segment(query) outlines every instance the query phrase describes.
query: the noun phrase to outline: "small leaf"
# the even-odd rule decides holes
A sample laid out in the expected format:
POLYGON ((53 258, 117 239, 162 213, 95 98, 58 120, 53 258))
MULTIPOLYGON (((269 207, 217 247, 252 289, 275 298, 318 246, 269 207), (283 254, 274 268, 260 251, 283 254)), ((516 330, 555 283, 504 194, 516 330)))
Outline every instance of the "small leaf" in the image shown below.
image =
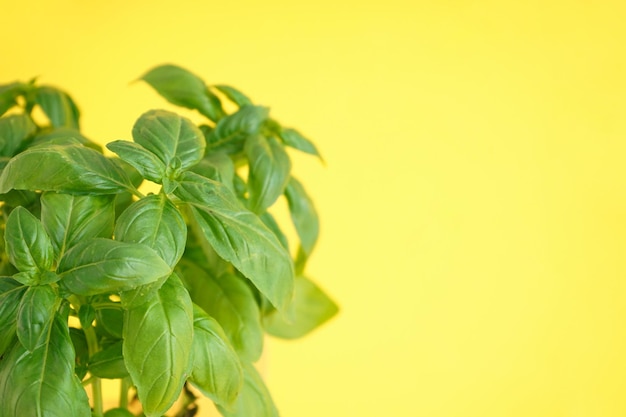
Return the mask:
POLYGON ((207 155, 196 165, 189 170, 210 179, 220 182, 233 191, 233 184, 235 173, 235 167, 231 159, 227 154, 220 152, 216 152, 207 155))
POLYGON ((259 309, 251 289, 239 278, 231 274, 225 274, 216 279, 194 263, 182 261, 179 265, 180 273, 189 289, 195 303, 219 323, 238 354, 250 361, 255 361, 260 358, 263 347, 263 330, 261 325, 259 309))
POLYGON ((120 379, 128 376, 128 372, 124 363, 124 360, 122 352, 122 341, 119 341, 94 354, 89 360, 88 371, 94 376, 107 379, 120 379))
POLYGON ((55 315, 55 311, 57 306, 57 296, 53 289, 48 285, 43 285, 28 288, 21 301, 18 312, 17 327, 17 335, 21 343, 27 350, 32 352, 45 339, 44 335, 48 333, 49 327, 55 315))
POLYGON ((113 194, 129 189, 134 189, 127 175, 119 166, 96 151, 79 145, 72 146, 51 145, 28 149, 11 159, 0 175, 0 193, 5 193, 12 189, 54 191, 82 194, 113 194))
POLYGON ((69 328, 69 332, 71 340, 75 354, 75 372, 78 378, 82 380, 85 376, 87 372, 87 363, 89 358, 89 354, 87 341, 83 329, 69 328))
POLYGON ((306 138, 300 133, 296 129, 286 128, 279 131, 279 135, 286 145, 299 150, 306 153, 317 156, 323 161, 323 159, 320 153, 317 148, 310 140, 306 138))
POLYGON ((19 115, 11 115, 6 117, 0 118, 0 156, 4 156, 9 157, 13 156, 22 144, 22 141, 30 136, 35 132, 37 128, 30 117, 24 114, 19 115))
POLYGON ((263 123, 267 118, 269 111, 266 107, 246 105, 242 107, 236 112, 220 120, 215 127, 206 137, 207 143, 206 153, 211 153, 221 151, 231 154, 234 154, 242 151, 246 139, 250 136, 257 135, 263 123))
POLYGON ((300 240, 302 248, 307 257, 311 255, 317 241, 319 234, 319 220, 318 215, 312 200, 306 192, 302 184, 292 176, 285 190, 285 192, 292 220, 300 240))
POLYGON ((56 88, 48 86, 43 86, 36 89, 35 100, 49 119, 52 125, 56 127, 66 127, 79 129, 79 120, 80 114, 76 105, 70 96, 66 93, 56 88))
POLYGON ((172 202, 163 194, 148 196, 137 201, 127 208, 118 219, 115 229, 115 235, 118 240, 131 243, 142 243, 155 250, 168 265, 173 268, 178 263, 185 249, 187 238, 187 228, 183 216, 172 202))
POLYGON ((28 287, 22 285, 18 282, 10 278, 4 277, 0 277, 0 357, 4 355, 5 351, 9 348, 16 336, 17 320, 17 312, 22 298, 28 287))
POLYGON ((127 311, 125 315, 123 353, 125 363, 143 406, 143 410, 147 417, 160 416, 164 414, 179 396, 183 386, 191 371, 191 362, 190 358, 193 335, 193 309, 191 300, 187 291, 177 276, 173 273, 159 290, 146 302, 127 311))
POLYGON ((206 85, 200 78, 188 71, 180 67, 173 65, 163 65, 152 69, 140 78, 150 85, 162 96, 171 103, 180 106, 197 110, 206 117, 213 121, 217 121, 224 116, 224 111, 218 98, 208 90, 206 85))
POLYGON ((41 198, 41 215, 43 226, 50 238, 58 258, 62 257, 65 252, 76 244, 86 239, 98 237, 111 237, 113 232, 113 225, 115 218, 114 196, 106 195, 76 195, 48 192, 44 192, 41 198))
POLYGON ((87 328, 91 327, 96 317, 96 311, 94 307, 90 304, 85 304, 80 307, 78 313, 78 317, 82 328, 87 328))
POLYGON ((184 170, 198 163, 203 157, 206 145, 204 134, 188 119, 171 112, 163 110, 152 110, 143 114, 136 122, 132 131, 134 142, 138 144, 155 155, 167 168, 168 172, 174 172, 178 170, 184 170))
POLYGON ((107 144, 106 147, 110 150, 115 153, 123 160, 134 167, 143 177, 149 180, 160 184, 165 175, 166 169, 165 165, 156 155, 149 151, 139 144, 127 141, 118 140, 107 144))
POLYGON ((338 308, 334 301, 327 296, 316 284, 307 278, 302 276, 296 278, 294 300, 292 304, 291 322, 287 322, 278 312, 274 312, 264 318, 264 325, 267 332, 272 335, 280 338, 289 339, 294 339, 302 337, 315 329, 337 314, 338 308))
POLYGON ((193 367, 189 381, 205 395, 216 403, 227 408, 231 406, 237 398, 243 382, 242 368, 238 357, 222 328, 216 320, 209 316, 198 306, 194 304, 194 335, 192 347, 192 355, 193 367))
POLYGON ((104 413, 103 417, 135 417, 135 415, 131 413, 131 412, 124 408, 116 408, 108 410, 104 413))
POLYGON ((75 360, 74 352, 66 323, 57 315, 43 341, 34 351, 29 353, 21 344, 14 344, 11 350, 0 363, 0 416, 47 416, 90 417, 91 413, 87 396, 79 380, 74 372, 75 360))
POLYGON ((242 107, 246 105, 253 105, 252 101, 248 97, 238 90, 230 86, 226 85, 215 85, 214 87, 223 94, 230 100, 238 106, 242 107))
POLYGON ((25 92, 27 85, 23 83, 17 82, 12 83, 3 85, 0 85, 0 117, 9 109, 17 104, 16 99, 17 97, 25 92))
POLYGON ((29 272, 35 281, 29 285, 37 283, 37 277, 33 273, 42 273, 50 269, 54 261, 54 253, 52 244, 40 221, 35 217, 26 209, 22 207, 17 207, 12 211, 7 220, 5 234, 5 243, 8 256, 11 263, 19 270, 23 272, 29 272))
MULTIPOLYGON (((96 332, 105 336, 108 338, 117 339, 122 339, 124 310, 122 308, 121 303, 118 303, 114 306, 109 305, 104 307, 99 307, 96 311, 96 332)), ((108 301, 108 297, 100 296, 104 298, 108 301)))
POLYGON ((218 409, 223 417, 280 417, 269 392, 262 378, 252 364, 244 363, 243 372, 244 370, 244 383, 240 394, 232 411, 218 405, 218 409))
POLYGON ((146 245, 121 242, 100 238, 93 238, 81 242, 65 253, 58 266, 58 272, 61 277, 61 285, 73 293, 81 295, 93 295, 127 290, 156 281, 165 276, 170 274, 171 269, 159 256, 155 251, 146 245))
POLYGON ((249 175, 248 179, 249 193, 249 205, 251 210, 256 213, 262 213, 275 202, 284 191, 288 181, 291 168, 291 163, 289 157, 280 143, 272 137, 266 138, 260 135, 248 137, 245 146, 245 150, 249 163, 249 175))
POLYGON ((193 220, 220 257, 230 262, 245 276, 280 310, 284 310, 291 300, 293 288, 294 270, 291 258, 278 239, 263 223, 257 216, 246 210, 227 187, 219 183, 189 172, 185 172, 175 193, 180 199, 189 204, 193 220))

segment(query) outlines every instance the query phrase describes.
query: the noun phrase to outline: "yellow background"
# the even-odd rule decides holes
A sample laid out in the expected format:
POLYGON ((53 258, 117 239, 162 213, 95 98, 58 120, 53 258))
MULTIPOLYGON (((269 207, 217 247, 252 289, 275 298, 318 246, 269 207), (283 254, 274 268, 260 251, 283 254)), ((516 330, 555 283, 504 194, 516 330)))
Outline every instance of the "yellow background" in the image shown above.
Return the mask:
POLYGON ((166 106, 145 84, 128 84, 154 65, 170 61, 191 69, 210 83, 229 83, 248 93, 257 102, 270 105, 276 118, 303 131, 317 142, 329 164, 324 168, 312 158, 294 155, 297 175, 307 184, 322 216, 322 237, 309 271, 341 304, 343 313, 330 324, 299 343, 268 341, 267 382, 284 417, 408 416, 439 417, 614 417, 626 415, 626 98, 625 11, 621 1, 366 1, 128 1, 3 1, 0 7, 0 83, 41 75, 40 81, 67 88, 82 108, 85 135, 102 142, 129 137, 132 123, 146 109, 166 106))

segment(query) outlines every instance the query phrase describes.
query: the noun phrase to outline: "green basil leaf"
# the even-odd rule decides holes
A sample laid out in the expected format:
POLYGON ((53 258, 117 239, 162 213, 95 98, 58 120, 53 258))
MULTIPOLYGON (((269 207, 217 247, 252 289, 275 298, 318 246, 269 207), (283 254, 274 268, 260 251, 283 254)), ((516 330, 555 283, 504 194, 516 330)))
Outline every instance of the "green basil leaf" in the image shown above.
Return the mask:
POLYGON ((113 307, 99 307, 96 311, 96 332, 109 338, 118 339, 122 339, 123 335, 123 325, 124 311, 120 303, 113 307))
POLYGON ((6 117, 0 118, 0 156, 12 157, 22 144, 22 141, 33 134, 37 128, 30 117, 24 114, 19 115, 11 115, 6 117))
POLYGON ((218 404, 217 407, 223 417, 280 417, 269 392, 262 378, 252 364, 244 363, 243 372, 244 370, 244 383, 239 396, 232 411, 223 407, 218 404))
POLYGON ((171 269, 154 250, 143 244, 126 243, 102 238, 94 238, 80 242, 65 253, 58 266, 58 272, 61 277, 61 284, 74 294, 85 295, 93 295, 127 290, 156 281, 171 273, 171 269))
POLYGON ((75 356, 66 323, 57 315, 45 336, 45 340, 33 351, 29 353, 21 344, 15 344, 8 354, 0 364, 0 416, 56 416, 91 417, 91 411, 86 393, 74 372, 75 356))
POLYGON ((207 155, 196 165, 189 170, 205 177, 222 183, 230 189, 234 191, 234 187, 233 183, 235 174, 235 167, 233 162, 229 156, 222 152, 216 152, 207 155))
POLYGON ((287 339, 294 339, 302 337, 315 329, 336 315, 338 311, 338 307, 335 302, 331 299, 313 282, 305 277, 301 276, 296 278, 294 300, 292 304, 291 321, 286 321, 282 315, 275 311, 264 318, 264 322, 265 330, 270 334, 277 337, 287 339))
POLYGON ((221 151, 231 154, 242 152, 245 141, 247 137, 257 135, 263 123, 267 119, 269 112, 269 108, 258 106, 247 105, 240 108, 237 112, 225 117, 218 122, 215 128, 211 130, 206 137, 207 143, 206 153, 211 153, 221 151))
MULTIPOLYGON (((17 207, 12 211, 7 220, 5 234, 5 243, 8 256, 11 263, 20 271, 33 273, 34 272, 42 273, 50 269, 54 261, 54 252, 52 244, 40 221, 26 209, 22 207, 17 207)), ((37 278, 33 276, 36 281, 28 284, 31 285, 37 283, 37 278)))
POLYGON ((11 159, 0 175, 0 193, 5 193, 12 189, 18 189, 66 192, 80 194, 113 194, 129 189, 134 189, 127 175, 120 166, 96 151, 82 146, 51 145, 28 149, 11 159))
POLYGON ((279 226, 274 217, 270 212, 267 211, 259 216, 262 221, 276 236, 282 245, 285 249, 285 250, 289 251, 289 244, 286 235, 282 231, 279 226))
POLYGON ((0 195, 0 201, 4 201, 8 206, 15 208, 15 207, 22 206, 27 208, 37 203, 39 198, 38 194, 34 192, 25 190, 12 190, 7 193, 0 195))
POLYGON ((189 204, 193 220, 220 257, 230 262, 245 276, 280 310, 284 310, 291 300, 293 288, 294 267, 290 256, 273 233, 263 223, 256 215, 246 210, 228 188, 220 183, 205 178, 190 172, 185 172, 175 193, 180 199, 189 204))
POLYGON ((143 114, 136 122, 132 131, 134 142, 140 145, 155 155, 167 168, 168 172, 176 173, 177 170, 184 170, 198 163, 203 157, 206 145, 204 134, 188 119, 171 112, 163 110, 152 110, 143 114))
POLYGON ((22 344, 27 350, 32 352, 41 343, 45 341, 44 335, 48 333, 49 327, 55 315, 58 299, 56 294, 52 288, 48 285, 29 287, 21 300, 18 312, 17 323, 17 334, 18 338, 22 344))
POLYGON ((19 95, 23 94, 28 85, 18 82, 15 82, 3 85, 0 85, 0 117, 8 110, 17 104, 16 99, 19 95))
POLYGON ((316 146, 308 139, 295 129, 286 128, 279 130, 279 135, 280 137, 286 145, 306 153, 317 156, 323 161, 322 157, 316 146))
POLYGON ((173 65, 163 65, 155 68, 145 74, 140 78, 150 85, 162 96, 171 103, 180 106, 197 110, 206 117, 213 121, 217 121, 225 115, 219 100, 214 94, 210 92, 205 84, 200 78, 188 71, 180 67, 173 65))
POLYGON ((118 240, 131 243, 142 243, 155 250, 168 265, 173 268, 178 263, 185 249, 187 238, 187 228, 184 218, 175 205, 163 194, 144 197, 127 208, 118 219, 115 228, 115 235, 118 240))
POLYGON ((124 161, 131 165, 145 178, 156 183, 161 183, 166 171, 165 164, 153 153, 149 151, 142 146, 133 142, 119 140, 106 144, 107 148, 118 155, 124 161))
POLYGON ((135 417, 135 415, 126 409, 124 408, 115 408, 109 410, 104 413, 103 417, 135 417))
POLYGON ((115 218, 115 197, 108 195, 76 195, 48 192, 44 192, 41 198, 41 215, 43 226, 51 240, 58 258, 62 257, 67 250, 83 240, 96 237, 111 237, 113 232, 113 226, 115 218))
POLYGON ((78 313, 78 317, 82 328, 87 328, 91 327, 96 317, 96 311, 94 307, 90 304, 85 304, 80 307, 78 313))
POLYGON ((252 101, 244 94, 238 90, 230 86, 226 85, 215 85, 214 87, 223 94, 230 100, 238 106, 242 107, 246 105, 253 105, 252 101))
POLYGON ((89 359, 88 370, 94 376, 107 379, 119 379, 127 377, 129 375, 125 365, 122 350, 122 341, 119 341, 96 353, 89 359))
POLYGON ((89 355, 87 340, 83 330, 74 328, 69 328, 69 332, 72 344, 74 349, 75 355, 75 366, 74 370, 78 378, 82 380, 85 376, 87 372, 87 366, 89 355))
POLYGON ((22 285, 18 282, 10 278, 2 277, 0 279, 0 358, 13 342, 16 336, 17 320, 17 312, 22 298, 28 287, 22 285))
POLYGON ((312 200, 306 192, 302 184, 292 176, 285 190, 285 195, 287 199, 291 217, 301 243, 302 248, 308 258, 311 254, 317 241, 319 234, 319 220, 318 215, 312 200))
POLYGON ((193 308, 189 294, 178 277, 173 273, 159 290, 146 302, 127 311, 125 315, 124 328, 123 354, 126 367, 137 390, 145 414, 149 417, 163 415, 179 396, 183 386, 191 371, 191 362, 190 358, 193 335, 193 308))
POLYGON ((49 119, 52 125, 56 127, 67 127, 79 129, 79 121, 80 113, 76 105, 70 96, 66 93, 56 88, 48 86, 43 86, 36 89, 35 100, 49 119))
POLYGON ((79 143, 100 153, 102 152, 102 147, 98 144, 87 138, 80 132, 76 129, 68 127, 56 127, 58 128, 48 129, 39 133, 35 136, 29 146, 29 147, 53 144, 66 144, 79 143))
POLYGON ((216 279, 194 263, 181 261, 178 268, 193 298, 194 302, 204 310, 220 324, 235 349, 241 357, 253 362, 260 358, 263 347, 263 330, 261 325, 259 308, 253 293, 246 283, 236 276, 231 274, 225 274, 216 279))
POLYGON ((208 315, 198 306, 194 304, 194 334, 192 348, 192 357, 193 367, 189 381, 205 395, 216 403, 228 408, 234 403, 240 391, 243 381, 242 367, 238 357, 222 328, 217 321, 208 315))
POLYGON ((256 213, 262 213, 275 202, 284 191, 288 181, 291 168, 291 163, 289 157, 281 144, 274 137, 266 138, 260 135, 249 136, 245 145, 245 150, 249 163, 249 175, 248 179, 249 193, 249 206, 252 211, 256 213))

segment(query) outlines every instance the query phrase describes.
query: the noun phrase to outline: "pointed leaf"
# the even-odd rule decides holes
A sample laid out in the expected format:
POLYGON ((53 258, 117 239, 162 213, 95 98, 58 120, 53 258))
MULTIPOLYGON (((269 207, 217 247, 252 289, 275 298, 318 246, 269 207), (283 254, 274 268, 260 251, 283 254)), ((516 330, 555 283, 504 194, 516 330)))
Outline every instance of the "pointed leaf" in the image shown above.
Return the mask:
POLYGON ((57 306, 57 296, 53 289, 48 285, 30 287, 23 296, 19 306, 17 322, 17 336, 21 343, 27 350, 32 352, 45 339, 43 335, 48 333, 50 325, 55 315, 55 311, 57 306))
POLYGON ((249 193, 249 206, 252 211, 258 213, 262 213, 275 202, 284 191, 288 181, 291 168, 291 163, 289 158, 282 145, 274 138, 266 138, 260 135, 255 135, 248 138, 245 145, 245 150, 249 163, 249 175, 248 179, 249 193))
POLYGON ((127 175, 119 166, 99 153, 91 149, 80 146, 51 145, 28 149, 11 159, 0 175, 0 193, 5 193, 12 189, 18 189, 67 192, 69 193, 112 194, 133 188, 127 175))
POLYGON ((163 194, 146 196, 135 202, 124 211, 117 221, 115 229, 115 235, 118 240, 131 243, 142 243, 155 250, 168 265, 173 268, 181 258, 184 251, 187 239, 187 228, 183 216, 172 202, 163 194))
POLYGON ((180 67, 173 65, 163 65, 155 68, 144 74, 141 78, 154 88, 160 95, 173 104, 184 107, 197 110, 206 117, 213 121, 219 120, 224 114, 221 104, 218 98, 208 90, 206 85, 200 78, 188 71, 180 67))
POLYGON ((56 88, 48 86, 43 86, 36 89, 35 100, 49 119, 52 125, 56 127, 66 127, 79 129, 79 120, 80 114, 76 105, 70 96, 66 93, 56 88))
POLYGON ((41 198, 41 214, 43 226, 51 240, 56 253, 59 258, 69 249, 78 243, 90 238, 101 237, 112 237, 115 212, 114 196, 106 195, 76 195, 48 192, 44 192, 41 198))
POLYGON ((36 130, 36 126, 28 115, 23 114, 19 115, 11 115, 6 117, 0 118, 0 156, 5 156, 9 157, 14 155, 21 145, 23 140, 32 135, 36 130))
POLYGON ((242 151, 246 139, 250 136, 257 135, 263 123, 267 118, 269 111, 267 107, 247 105, 242 107, 236 112, 220 120, 207 136, 207 153, 222 151, 232 154, 237 153, 242 151))
POLYGON ((22 298, 28 287, 22 286, 19 282, 7 277, 0 277, 0 358, 11 344, 16 336, 17 320, 17 312, 22 298))
POLYGON ((170 274, 171 269, 154 250, 143 244, 126 243, 102 238, 95 238, 80 242, 65 253, 58 266, 58 272, 61 277, 61 284, 73 293, 81 295, 92 295, 127 290, 156 281, 165 276, 170 274))
POLYGON ((218 405, 218 409, 223 417, 280 417, 269 392, 262 378, 252 364, 244 363, 244 383, 240 394, 232 411, 218 405))
POLYGON ((253 362, 260 358, 263 347, 263 331, 260 319, 259 307, 250 288, 239 278, 231 274, 225 274, 216 279, 194 263, 181 261, 179 268, 181 275, 189 289, 195 303, 220 324, 235 349, 241 357, 253 362))
MULTIPOLYGON (((19 270, 23 272, 36 273, 42 273, 50 269, 54 261, 54 253, 52 244, 40 221, 26 209, 22 207, 17 207, 12 211, 7 220, 5 234, 5 243, 8 256, 11 263, 19 270)), ((33 274, 34 281, 28 285, 36 284, 39 278, 33 274)))
POLYGON ((244 94, 238 90, 230 86, 226 85, 215 85, 214 87, 223 94, 230 100, 238 106, 242 107, 246 105, 252 105, 252 101, 244 94))
POLYGON ((191 371, 191 362, 190 358, 193 335, 193 309, 191 300, 187 291, 178 277, 174 273, 147 302, 128 310, 125 315, 123 353, 126 367, 137 390, 145 414, 149 417, 163 415, 179 396, 183 386, 191 371))
POLYGON ((17 104, 16 99, 19 95, 23 94, 28 85, 18 82, 14 82, 8 84, 0 85, 0 117, 9 109, 17 104))
POLYGON ((189 381, 205 395, 216 403, 228 408, 234 403, 242 386, 243 378, 241 364, 237 355, 222 328, 217 321, 208 315, 198 306, 194 304, 194 335, 192 347, 192 355, 193 367, 189 381))
POLYGON ((169 172, 174 172, 179 169, 186 169, 198 163, 203 157, 206 145, 204 134, 188 119, 171 112, 163 110, 152 110, 143 114, 136 122, 132 131, 134 142, 140 145, 157 156, 160 161, 166 166, 169 172))
POLYGON ((286 145, 299 150, 306 153, 317 156, 323 161, 322 157, 316 146, 308 139, 295 129, 287 128, 279 130, 279 135, 280 137, 286 145))
POLYGON ((230 262, 245 276, 279 309, 284 310, 291 300, 293 288, 294 270, 291 258, 278 239, 263 223, 257 216, 246 210, 227 187, 219 183, 186 171, 175 193, 182 200, 190 205, 193 220, 220 257, 230 262))
POLYGON ((58 127, 50 130, 45 130, 37 134, 33 139, 29 146, 29 147, 53 144, 64 144, 79 143, 100 153, 102 152, 102 147, 98 144, 87 138, 80 132, 77 129, 68 127, 58 127))
POLYGON ((87 341, 83 330, 75 328, 69 328, 70 337, 73 347, 75 354, 75 365, 74 370, 79 379, 84 378, 87 372, 87 363, 89 358, 89 354, 87 341))
POLYGON ((285 190, 285 195, 287 199, 292 220, 300 240, 302 248, 308 258, 311 254, 317 241, 319 234, 319 220, 318 215, 312 200, 306 192, 302 184, 292 176, 285 190))
POLYGON ((302 337, 317 328, 337 314, 338 308, 334 301, 327 296, 316 284, 307 278, 302 276, 296 278, 295 292, 291 315, 292 319, 289 323, 276 311, 272 313, 264 318, 264 325, 267 332, 272 335, 280 338, 289 339, 294 339, 302 337))
POLYGON ((75 357, 67 326, 58 315, 53 321, 43 343, 30 353, 20 344, 14 344, 11 350, 0 364, 0 415, 5 416, 68 417, 91 417, 91 411, 86 393, 74 372, 75 357))
POLYGON ((115 153, 123 160, 134 167, 143 177, 149 180, 160 184, 165 175, 166 169, 165 164, 153 153, 149 151, 142 146, 133 142, 118 140, 107 144, 106 147, 110 150, 115 153))

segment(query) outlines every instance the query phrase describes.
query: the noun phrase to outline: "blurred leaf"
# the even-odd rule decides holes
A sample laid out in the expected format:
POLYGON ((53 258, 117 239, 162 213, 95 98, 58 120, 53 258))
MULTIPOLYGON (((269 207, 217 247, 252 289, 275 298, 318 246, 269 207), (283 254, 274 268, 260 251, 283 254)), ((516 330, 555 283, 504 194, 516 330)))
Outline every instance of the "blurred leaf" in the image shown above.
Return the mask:
POLYGON ((249 163, 249 175, 248 179, 249 199, 249 206, 251 210, 256 213, 262 213, 275 202, 284 191, 288 181, 291 168, 291 163, 289 158, 282 145, 274 138, 266 138, 260 135, 249 136, 245 145, 245 150, 249 163))
POLYGON ((20 147, 25 139, 34 134, 37 128, 30 117, 24 114, 19 115, 12 115, 0 118, 0 156, 4 156, 9 157, 13 156, 20 147))
POLYGON ((253 105, 252 101, 248 97, 238 90, 230 86, 226 85, 215 85, 214 87, 239 107, 242 107, 246 105, 253 105))
POLYGON ((42 109, 54 127, 67 127, 75 129, 79 129, 79 121, 80 113, 76 105, 70 96, 66 93, 56 88, 48 86, 37 87, 35 97, 35 101, 42 109))
POLYGON ((258 134, 260 128, 267 117, 269 112, 268 108, 259 106, 246 105, 240 108, 237 112, 225 117, 218 122, 215 128, 210 131, 206 137, 206 152, 211 153, 221 151, 225 152, 229 154, 234 154, 242 151, 246 140, 249 137, 258 134))

